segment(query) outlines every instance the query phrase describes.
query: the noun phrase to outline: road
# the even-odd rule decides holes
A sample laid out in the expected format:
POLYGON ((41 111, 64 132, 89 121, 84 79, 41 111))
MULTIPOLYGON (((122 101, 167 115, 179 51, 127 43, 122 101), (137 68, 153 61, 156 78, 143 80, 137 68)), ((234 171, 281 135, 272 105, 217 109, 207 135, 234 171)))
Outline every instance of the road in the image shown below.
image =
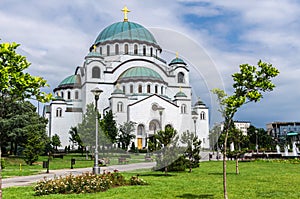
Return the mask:
MULTIPOLYGON (((72 169, 54 170, 50 170, 49 173, 45 173, 36 175, 24 176, 9 178, 3 179, 2 182, 2 187, 5 188, 15 186, 27 186, 37 182, 38 181, 46 177, 47 178, 53 178, 56 176, 64 176, 68 175, 72 173, 74 175, 78 175, 85 172, 92 172, 92 168, 77 168, 72 169)), ((154 167, 156 163, 154 162, 147 162, 143 163, 130 164, 122 165, 113 165, 105 167, 101 167, 101 172, 105 171, 109 171, 111 172, 115 170, 121 171, 128 171, 140 169, 146 169, 154 167)))

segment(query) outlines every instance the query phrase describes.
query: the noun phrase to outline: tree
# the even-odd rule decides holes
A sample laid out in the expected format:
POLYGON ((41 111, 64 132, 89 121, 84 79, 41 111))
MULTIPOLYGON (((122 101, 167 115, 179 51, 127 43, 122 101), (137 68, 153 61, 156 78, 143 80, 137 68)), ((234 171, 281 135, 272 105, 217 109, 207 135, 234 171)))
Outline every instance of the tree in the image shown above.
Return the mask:
POLYGON ((53 147, 57 152, 58 148, 58 147, 62 146, 61 145, 60 137, 56 134, 52 136, 52 142, 51 143, 53 147))
POLYGON ((273 90, 275 86, 272 82, 271 79, 275 77, 279 74, 279 71, 271 64, 263 62, 261 60, 257 63, 258 67, 247 64, 240 65, 240 72, 236 73, 232 75, 234 83, 233 86, 234 91, 232 95, 228 96, 223 90, 219 89, 213 89, 212 92, 217 95, 217 98, 220 105, 220 111, 224 119, 224 127, 222 132, 225 136, 224 142, 223 169, 223 184, 224 198, 227 199, 228 197, 227 193, 226 170, 226 160, 227 144, 228 134, 231 127, 233 123, 233 118, 235 114, 241 106, 249 102, 258 102, 263 96, 263 92, 267 92, 273 90))
POLYGON ((116 143, 117 139, 118 131, 116 124, 116 120, 115 122, 112 111, 111 110, 107 113, 106 113, 100 123, 101 128, 103 132, 112 144, 115 143, 116 143))
MULTIPOLYGON (((0 119, 4 117, 7 102, 21 100, 34 97, 37 101, 46 102, 51 101, 52 95, 41 91, 41 88, 47 86, 46 81, 41 77, 32 76, 28 73, 24 72, 31 64, 27 61, 25 57, 15 52, 19 44, 13 43, 1 43, 0 46, 0 109, 0 119)), ((1 147, 5 141, 1 138, 6 136, 0 129, 0 160, 1 158, 1 147)), ((0 199, 2 198, 2 179, 0 174, 0 199)), ((1 166, 0 171, 1 173, 1 166)))
POLYGON ((83 153, 84 146, 82 141, 79 135, 77 127, 71 127, 70 131, 69 129, 70 138, 69 138, 72 143, 76 145, 78 145, 78 150, 82 152, 83 153))
POLYGON ((201 140, 199 140, 198 136, 193 133, 191 133, 188 131, 186 132, 184 132, 181 137, 181 141, 182 143, 187 145, 187 146, 184 157, 188 158, 189 160, 189 172, 192 172, 192 168, 196 168, 199 167, 199 163, 201 158, 200 155, 201 144, 201 140))
POLYGON ((135 131, 135 127, 136 123, 131 121, 127 122, 123 122, 125 123, 119 127, 119 133, 120 131, 118 138, 119 136, 118 140, 121 144, 122 145, 122 149, 127 150, 130 143, 132 139, 134 139, 136 136, 133 134, 131 133, 135 131))
POLYGON ((249 138, 249 143, 248 147, 254 150, 256 149, 256 141, 257 139, 257 143, 260 149, 275 149, 275 145, 274 140, 273 140, 271 135, 267 135, 269 134, 262 128, 257 128, 251 125, 248 129, 247 131, 249 138))

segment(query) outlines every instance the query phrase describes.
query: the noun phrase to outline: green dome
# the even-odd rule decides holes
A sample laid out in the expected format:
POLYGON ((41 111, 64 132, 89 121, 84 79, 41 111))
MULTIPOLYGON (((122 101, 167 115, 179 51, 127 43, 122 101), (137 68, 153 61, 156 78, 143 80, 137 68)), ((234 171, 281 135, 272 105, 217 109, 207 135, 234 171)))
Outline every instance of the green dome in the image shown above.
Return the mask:
POLYGON ((58 88, 70 88, 79 87, 81 84, 80 76, 78 75, 72 75, 70 76, 69 76, 62 81, 61 82, 58 86, 58 88))
POLYGON ((133 22, 123 21, 125 22, 118 22, 111 25, 107 27, 100 33, 95 41, 95 44, 107 42, 112 41, 137 41, 146 42, 152 44, 158 45, 153 35, 145 28, 143 26, 133 22))
POLYGON ((88 53, 87 57, 98 57, 102 55, 98 52, 92 51, 88 53))
POLYGON ((196 102, 194 106, 205 106, 205 103, 199 98, 197 102, 196 102))
POLYGON ((122 73, 118 79, 118 82, 139 81, 152 81, 164 82, 161 76, 155 71, 149 68, 143 67, 134 67, 132 68, 131 68, 122 73))
POLYGON ((181 91, 177 92, 179 93, 176 93, 175 97, 187 97, 186 94, 181 91))
POLYGON ((178 64, 182 64, 187 65, 182 59, 177 57, 178 58, 173 59, 170 63, 169 65, 178 64))

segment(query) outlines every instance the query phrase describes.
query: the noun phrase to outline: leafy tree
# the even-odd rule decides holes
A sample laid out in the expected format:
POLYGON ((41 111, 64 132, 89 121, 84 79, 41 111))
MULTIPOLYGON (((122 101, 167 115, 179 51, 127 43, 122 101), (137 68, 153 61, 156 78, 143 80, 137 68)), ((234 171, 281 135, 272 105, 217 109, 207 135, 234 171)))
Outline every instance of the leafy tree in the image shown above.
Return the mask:
MULTIPOLYGON (((6 106, 7 102, 11 101, 15 101, 22 100, 28 98, 34 98, 42 102, 46 102, 51 100, 52 95, 41 91, 41 88, 47 86, 46 81, 41 77, 32 76, 28 73, 24 72, 31 64, 27 61, 25 57, 15 52, 19 44, 13 43, 1 43, 0 46, 0 109, 0 120, 5 117, 4 112, 5 114, 6 106)), ((1 139, 7 137, 0 128, 0 160, 1 158, 1 147, 5 141, 5 139, 1 139)), ((0 199, 2 198, 2 179, 0 174, 0 199)), ((1 167, 0 170, 1 173, 1 167)))
POLYGON ((268 133, 262 128, 257 128, 251 125, 248 129, 247 131, 249 138, 249 143, 248 147, 254 150, 256 149, 256 137, 257 139, 257 145, 258 143, 259 148, 270 149, 275 149, 275 144, 270 134, 269 136, 268 133))
POLYGON ((196 168, 199 167, 200 159, 201 159, 200 154, 201 144, 201 140, 199 140, 198 136, 193 133, 191 133, 189 131, 185 132, 181 135, 181 141, 182 143, 187 145, 186 152, 185 150, 184 157, 189 159, 189 172, 192 172, 192 168, 196 168))
POLYGON ((56 134, 52 136, 52 142, 51 143, 55 150, 57 151, 59 149, 57 148, 61 146, 61 144, 60 137, 56 134))
POLYGON ((123 122, 125 123, 119 127, 119 133, 120 131, 118 138, 119 136, 118 140, 121 144, 122 145, 122 149, 127 150, 130 143, 132 139, 134 139, 136 136, 133 134, 131 134, 135 131, 135 127, 136 123, 131 121, 127 122, 123 122))
POLYGON ((105 114, 103 119, 102 119, 100 124, 102 129, 104 133, 107 137, 109 139, 110 143, 116 143, 117 139, 118 131, 118 129, 116 125, 116 121, 114 119, 112 111, 111 110, 106 114, 105 114))
POLYGON ((270 64, 260 61, 258 63, 258 67, 245 64, 240 65, 240 72, 236 73, 232 75, 234 83, 233 86, 234 91, 232 96, 228 96, 223 90, 217 89, 213 89, 212 92, 217 95, 218 100, 220 105, 220 111, 224 119, 224 124, 223 133, 225 136, 224 142, 223 169, 223 178, 224 198, 227 199, 228 197, 227 193, 226 168, 226 162, 227 144, 228 134, 231 127, 233 123, 233 118, 235 114, 241 106, 249 102, 258 102, 263 96, 263 92, 267 92, 273 90, 275 86, 270 80, 275 77, 280 73, 277 69, 270 64))
POLYGON ((70 138, 69 138, 72 143, 76 145, 78 145, 79 152, 80 150, 83 153, 84 146, 82 141, 79 135, 77 127, 71 127, 70 131, 69 129, 70 138))

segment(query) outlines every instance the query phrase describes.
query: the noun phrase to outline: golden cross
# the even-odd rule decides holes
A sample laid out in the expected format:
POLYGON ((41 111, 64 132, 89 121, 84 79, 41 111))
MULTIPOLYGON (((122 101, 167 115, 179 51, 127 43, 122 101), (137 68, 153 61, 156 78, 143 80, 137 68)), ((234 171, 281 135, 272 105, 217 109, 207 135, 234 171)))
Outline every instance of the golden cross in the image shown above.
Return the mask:
POLYGON ((96 52, 96 47, 97 49, 96 45, 93 45, 94 52, 96 52))
POLYGON ((128 20, 127 14, 131 11, 125 6, 121 11, 124 12, 124 22, 127 22, 128 20))
POLYGON ((178 58, 179 54, 180 53, 176 52, 176 58, 178 58))

